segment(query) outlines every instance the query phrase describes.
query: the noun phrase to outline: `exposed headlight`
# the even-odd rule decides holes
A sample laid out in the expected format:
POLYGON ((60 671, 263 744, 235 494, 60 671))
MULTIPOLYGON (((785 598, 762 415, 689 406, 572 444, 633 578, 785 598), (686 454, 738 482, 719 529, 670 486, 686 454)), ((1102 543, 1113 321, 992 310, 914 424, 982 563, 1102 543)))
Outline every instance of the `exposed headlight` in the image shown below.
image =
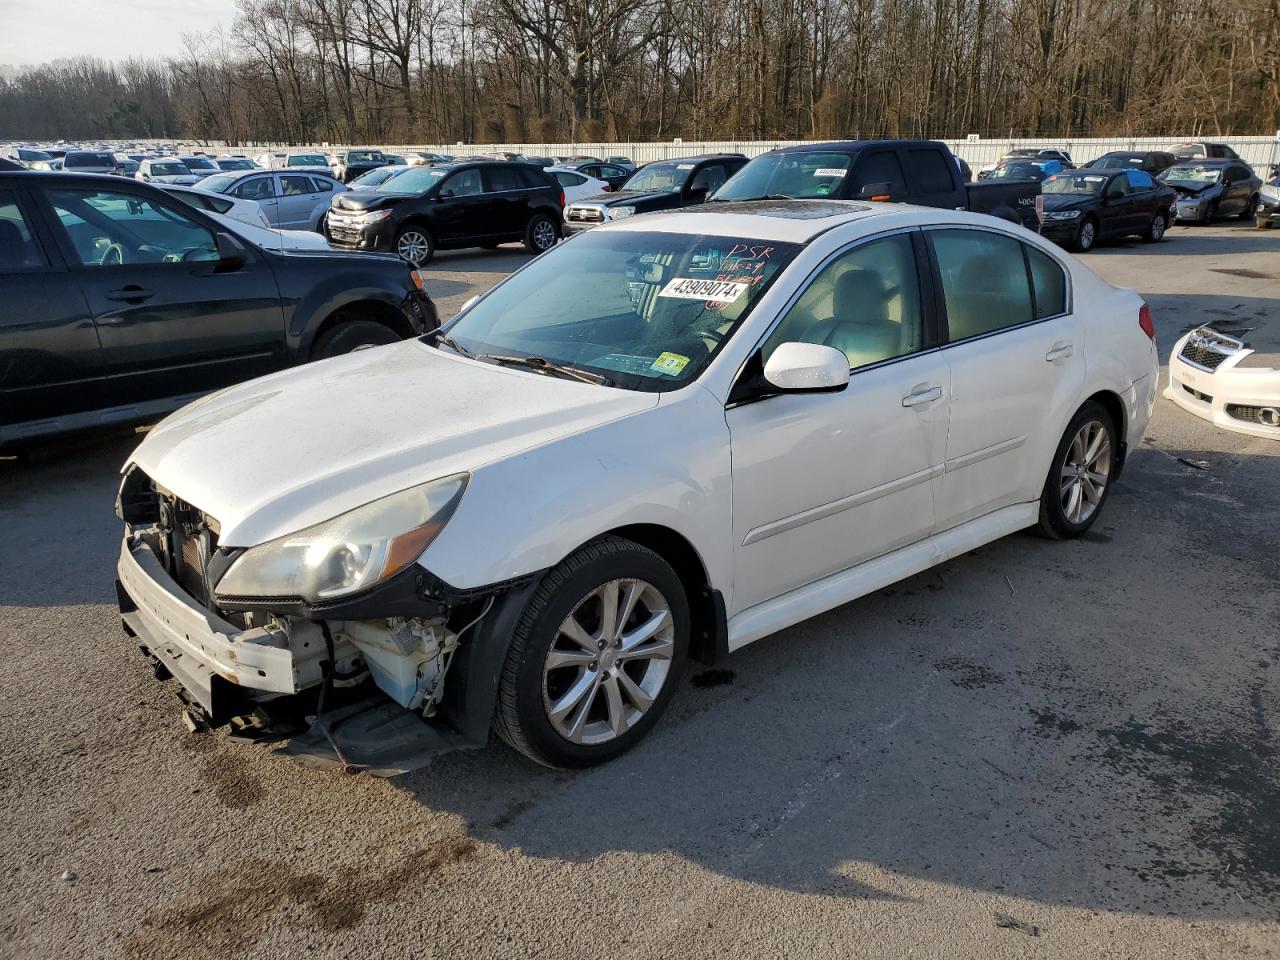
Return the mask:
POLYGON ((390 209, 367 211, 353 215, 352 219, 362 224, 372 223, 388 217, 391 213, 390 209))
POLYGON ((636 210, 634 206, 619 206, 606 208, 606 219, 611 220, 621 219, 635 214, 636 210))
POLYGON ((313 603, 345 596, 369 588, 412 564, 439 534, 455 510, 470 476, 464 473, 440 479, 396 493, 309 528, 252 548, 235 561, 215 589, 219 597, 300 597, 313 603))
POLYGON ((1071 220, 1078 219, 1081 215, 1081 211, 1077 210, 1071 210, 1067 211, 1058 211, 1046 212, 1043 219, 1050 220, 1071 220))

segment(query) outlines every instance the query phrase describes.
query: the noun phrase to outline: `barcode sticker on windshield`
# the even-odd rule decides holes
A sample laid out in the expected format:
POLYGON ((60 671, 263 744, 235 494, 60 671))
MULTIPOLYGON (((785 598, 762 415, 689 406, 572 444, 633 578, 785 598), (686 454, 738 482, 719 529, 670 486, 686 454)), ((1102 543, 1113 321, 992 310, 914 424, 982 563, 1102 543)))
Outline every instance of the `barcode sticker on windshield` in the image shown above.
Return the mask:
POLYGON ((678 164, 677 167, 678 170, 690 170, 694 168, 694 164, 678 164))
POLYGON ((814 171, 814 177, 843 177, 847 171, 843 168, 819 168, 814 171))
POLYGON ((1088 182, 1102 182, 1107 178, 1099 176, 1085 176, 1083 179, 1088 182))
POLYGON ((658 296, 726 303, 736 300, 750 285, 746 283, 714 280, 703 280, 691 278, 674 278, 659 292, 658 296))

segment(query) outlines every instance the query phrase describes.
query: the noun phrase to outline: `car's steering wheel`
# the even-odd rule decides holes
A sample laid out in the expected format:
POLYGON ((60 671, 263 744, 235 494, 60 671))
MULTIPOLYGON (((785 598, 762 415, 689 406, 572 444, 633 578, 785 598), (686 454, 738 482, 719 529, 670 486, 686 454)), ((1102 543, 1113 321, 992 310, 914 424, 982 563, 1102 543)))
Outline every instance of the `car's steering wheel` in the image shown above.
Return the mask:
POLYGON ((103 266, 122 265, 126 262, 126 256, 125 249, 122 244, 116 242, 111 244, 104 250, 100 259, 99 264, 103 266))

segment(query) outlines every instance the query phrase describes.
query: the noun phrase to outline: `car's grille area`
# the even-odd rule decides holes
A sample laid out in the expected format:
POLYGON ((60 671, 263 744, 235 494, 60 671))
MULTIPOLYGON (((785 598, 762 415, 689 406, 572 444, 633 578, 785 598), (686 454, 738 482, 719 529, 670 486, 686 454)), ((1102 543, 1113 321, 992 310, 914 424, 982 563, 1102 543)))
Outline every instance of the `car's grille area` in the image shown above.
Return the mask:
POLYGON ((1213 399, 1212 395, 1206 394, 1196 390, 1188 385, 1182 384, 1184 391, 1193 396, 1197 399, 1207 403, 1212 403, 1213 399))
POLYGON ((1247 346, 1243 342, 1216 332, 1211 329, 1203 327, 1193 332, 1180 351, 1180 357, 1186 361, 1207 370, 1216 370, 1226 359, 1247 346))
POLYGON ((576 206, 571 205, 566 212, 565 217, 567 222, 588 223, 601 223, 604 219, 604 211, 598 207, 576 206))
POLYGON ((344 245, 357 246, 362 239, 362 229, 354 220, 338 215, 331 210, 327 219, 327 226, 331 242, 344 245))
POLYGON ((140 468, 134 467, 122 484, 118 513, 136 531, 147 527, 145 538, 154 548, 160 561, 172 577, 191 597, 204 606, 210 606, 207 571, 210 559, 218 549, 219 526, 216 520, 157 485, 140 468))

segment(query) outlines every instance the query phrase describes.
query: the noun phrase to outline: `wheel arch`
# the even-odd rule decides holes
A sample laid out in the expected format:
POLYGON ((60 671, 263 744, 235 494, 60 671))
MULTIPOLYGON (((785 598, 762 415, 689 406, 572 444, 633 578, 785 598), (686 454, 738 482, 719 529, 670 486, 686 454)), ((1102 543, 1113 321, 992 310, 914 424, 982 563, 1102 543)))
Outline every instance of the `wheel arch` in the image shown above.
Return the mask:
POLYGON ((1123 399, 1113 391, 1104 389, 1093 393, 1082 403, 1081 407, 1090 402, 1098 402, 1110 415, 1117 434, 1118 452, 1116 468, 1113 479, 1118 479, 1123 469, 1128 449, 1127 436, 1128 418, 1123 399))
POLYGON ((403 338, 411 337, 415 333, 408 319, 397 309, 389 303, 368 299, 361 299, 345 303, 333 309, 318 326, 308 348, 308 356, 329 332, 344 323, 359 320, 367 320, 377 322, 387 327, 403 338))

